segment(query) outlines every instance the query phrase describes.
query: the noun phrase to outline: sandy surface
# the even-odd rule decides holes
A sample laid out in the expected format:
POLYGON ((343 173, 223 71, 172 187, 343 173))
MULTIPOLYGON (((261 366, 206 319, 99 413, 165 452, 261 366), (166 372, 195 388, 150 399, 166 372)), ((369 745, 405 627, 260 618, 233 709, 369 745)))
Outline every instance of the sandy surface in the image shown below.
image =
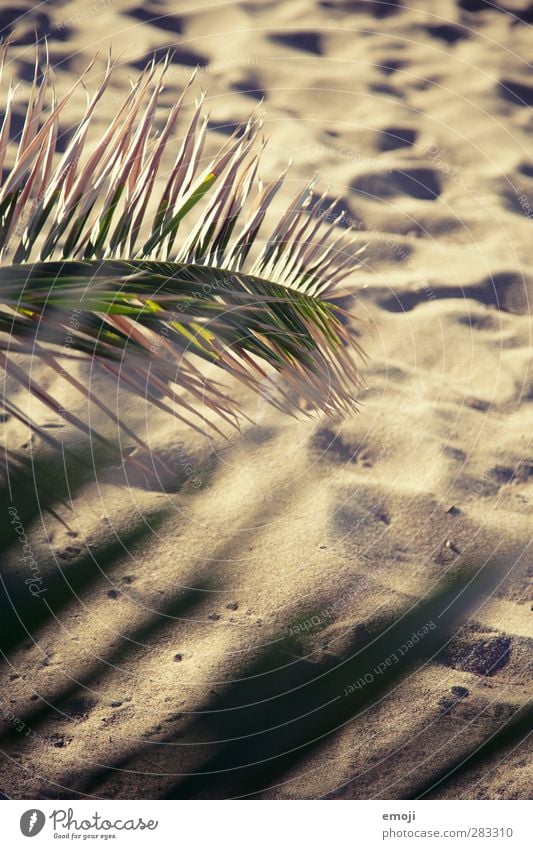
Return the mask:
MULTIPOLYGON (((171 422, 125 398, 123 409, 176 472, 176 492, 160 493, 134 479, 130 487, 118 487, 119 471, 108 472, 74 499, 73 536, 51 519, 35 525, 35 548, 49 583, 69 581, 62 603, 12 651, 3 665, 1 790, 14 798, 229 796, 258 793, 261 798, 404 798, 509 721, 531 697, 531 602, 528 549, 533 529, 533 381, 530 368, 533 236, 533 162, 528 155, 527 132, 532 129, 531 8, 527 3, 435 2, 388 3, 340 0, 190 4, 179 2, 14 3, 0 13, 1 26, 26 12, 12 56, 14 73, 27 79, 33 29, 47 36, 59 86, 66 85, 96 51, 124 51, 116 82, 100 118, 103 126, 132 73, 154 49, 177 46, 165 103, 171 103, 192 66, 201 65, 196 92, 205 87, 216 139, 264 98, 266 134, 271 138, 262 169, 268 177, 293 158, 285 200, 317 170, 368 248, 350 307, 359 317, 368 360, 360 414, 333 428, 327 421, 296 422, 241 392, 247 412, 256 422, 226 440, 204 441, 171 422), (342 705, 349 678, 330 674, 435 587, 473 553, 482 559, 497 549, 503 574, 495 590, 477 602, 450 644, 355 715, 341 712, 319 745, 305 745, 309 713, 322 717, 330 700, 342 705), (169 515, 144 540, 130 543, 127 535, 141 515, 148 521, 163 504, 169 515), (127 542, 115 562, 99 569, 98 548, 116 534, 127 542), (184 473, 184 452, 200 483, 196 488, 184 473), (81 573, 78 561, 90 551, 95 561, 81 573), (186 781, 183 775, 214 771, 206 780, 186 781), (6 710, 26 724, 18 732, 6 710), (294 747, 291 757, 274 757, 294 747)), ((525 743, 437 788, 433 795, 452 798, 525 798, 528 755, 525 743)), ((26 436, 8 419, 5 432, 11 447, 20 447, 26 436)), ((376 679, 375 659, 356 668, 376 679)), ((20 575, 20 562, 14 554, 7 572, 20 575)))

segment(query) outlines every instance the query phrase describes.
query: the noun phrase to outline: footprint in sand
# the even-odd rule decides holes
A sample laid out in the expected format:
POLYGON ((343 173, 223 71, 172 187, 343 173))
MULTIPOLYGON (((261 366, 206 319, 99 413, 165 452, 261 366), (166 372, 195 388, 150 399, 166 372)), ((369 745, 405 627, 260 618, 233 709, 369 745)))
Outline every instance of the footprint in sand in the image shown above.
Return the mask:
POLYGON ((374 464, 367 447, 363 442, 355 445, 350 444, 341 436, 334 433, 331 429, 326 427, 317 431, 312 440, 311 445, 312 450, 319 453, 325 459, 341 464, 346 464, 348 463, 357 464, 365 468, 369 468, 374 464))
POLYGON ((322 38, 320 33, 315 31, 300 31, 298 32, 275 32, 269 35, 269 39, 275 43, 302 51, 318 55, 322 55, 323 51, 322 46, 322 38))
POLYGON ((466 27, 450 24, 441 24, 424 28, 429 36, 445 42, 451 45, 469 37, 469 32, 466 27))
POLYGON ((405 62, 399 59, 393 58, 388 59, 384 59, 379 63, 376 64, 376 68, 385 76, 390 76, 405 67, 405 62))
POLYGON ((374 17, 380 19, 389 17, 398 13, 402 5, 401 0, 322 0, 319 4, 323 9, 339 11, 346 13, 352 13, 361 12, 365 14, 370 14, 374 17))
MULTIPOLYGON (((204 67, 208 65, 208 61, 206 57, 191 50, 172 45, 171 62, 174 65, 181 65, 191 69, 198 67, 204 67)), ((141 71, 145 69, 146 65, 155 57, 158 62, 164 60, 167 55, 169 47, 167 46, 152 50, 144 54, 139 59, 129 63, 134 67, 141 71)))
POLYGON ((49 35, 52 29, 54 38, 60 40, 66 37, 60 28, 52 27, 49 15, 43 11, 35 8, 37 4, 32 3, 25 6, 5 6, 0 9, 0 38, 5 39, 11 35, 10 41, 14 46, 34 45, 36 40, 40 42, 49 35))
POLYGON ((232 88, 236 91, 255 100, 265 100, 267 96, 267 92, 261 85, 257 77, 250 76, 245 79, 239 81, 232 84, 232 88))
POLYGON ((443 656, 445 664, 453 668, 487 677, 492 677, 509 663, 511 655, 512 641, 509 637, 499 636, 494 638, 476 639, 468 639, 463 642, 453 643, 447 648, 443 656))
POLYGON ((507 3, 501 2, 497 3, 492 0, 458 0, 457 5, 463 11, 470 13, 488 12, 495 13, 508 14, 512 26, 520 24, 529 24, 533 23, 533 3, 530 3, 523 9, 518 8, 516 3, 507 3))
POLYGON ((181 34, 183 30, 183 21, 180 16, 173 14, 161 14, 157 10, 144 6, 140 6, 133 9, 127 10, 126 14, 143 23, 177 34, 181 34))
POLYGON ((500 96, 512 104, 523 107, 529 107, 533 106, 533 86, 521 80, 509 78, 502 78, 498 84, 498 88, 500 96))
POLYGON ((411 127, 389 126, 382 130, 378 142, 378 146, 381 151, 388 151, 402 148, 411 147, 415 142, 417 137, 417 133, 415 129, 411 127))
MULTIPOLYGON (((431 290, 433 295, 432 300, 441 299, 473 299, 487 306, 492 306, 501 311, 519 314, 529 314, 533 301, 533 279, 514 272, 503 272, 487 276, 475 283, 461 286, 432 285, 431 290)), ((392 312, 405 312, 413 309, 422 303, 427 303, 427 294, 426 290, 397 292, 377 300, 382 308, 392 312)))

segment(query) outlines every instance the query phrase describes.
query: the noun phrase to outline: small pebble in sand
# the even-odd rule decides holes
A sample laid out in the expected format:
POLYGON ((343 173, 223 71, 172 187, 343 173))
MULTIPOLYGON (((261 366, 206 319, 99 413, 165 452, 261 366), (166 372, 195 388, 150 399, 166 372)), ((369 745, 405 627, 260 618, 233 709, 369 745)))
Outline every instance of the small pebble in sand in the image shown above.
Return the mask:
POLYGON ((226 605, 226 609, 233 610, 237 610, 239 606, 237 602, 233 601, 235 602, 231 602, 226 605))
POLYGON ((182 654, 177 653, 176 655, 175 653, 174 660, 176 662, 181 662, 183 658, 182 659, 182 654))

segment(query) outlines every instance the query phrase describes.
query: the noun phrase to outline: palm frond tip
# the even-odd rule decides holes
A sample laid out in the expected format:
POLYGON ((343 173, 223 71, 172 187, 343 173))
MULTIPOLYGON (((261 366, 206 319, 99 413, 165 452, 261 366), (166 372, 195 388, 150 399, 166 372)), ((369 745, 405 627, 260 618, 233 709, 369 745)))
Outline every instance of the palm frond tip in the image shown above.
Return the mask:
MULTIPOLYGON (((0 187, 0 344, 3 366, 57 412, 57 403, 11 363, 10 352, 28 353, 65 375, 73 387, 89 396, 88 390, 56 365, 68 345, 68 357, 91 358, 135 391, 204 432, 211 412, 234 424, 241 412, 224 387, 201 370, 200 359, 220 367, 289 413, 296 395, 334 418, 355 408, 358 383, 357 357, 361 352, 343 312, 329 297, 358 263, 349 245, 328 240, 336 222, 324 213, 325 196, 316 198, 311 184, 300 190, 266 239, 258 239, 260 228, 286 174, 264 185, 257 177, 259 155, 254 145, 261 122, 253 115, 225 143, 207 166, 203 168, 207 123, 201 99, 181 134, 181 142, 157 197, 164 152, 174 142, 189 83, 157 132, 160 99, 168 63, 151 61, 137 79, 101 138, 91 148, 86 138, 98 104, 110 82, 115 67, 111 61, 62 153, 58 152, 59 121, 83 75, 61 99, 54 94, 48 62, 36 69, 20 138, 13 141, 10 127, 17 90, 10 82, 0 132, 0 170, 9 159, 0 187), (179 233, 182 221, 199 202, 202 211, 185 237, 179 233), (284 377, 273 393, 269 375, 273 370, 284 377)), ((7 45, 0 46, 0 69, 5 73, 7 45)))

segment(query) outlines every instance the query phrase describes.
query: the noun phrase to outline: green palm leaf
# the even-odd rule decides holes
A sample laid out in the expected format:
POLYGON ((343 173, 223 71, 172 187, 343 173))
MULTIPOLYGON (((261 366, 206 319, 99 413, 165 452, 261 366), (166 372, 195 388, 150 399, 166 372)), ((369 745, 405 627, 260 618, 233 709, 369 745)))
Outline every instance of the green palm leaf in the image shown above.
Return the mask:
MULTIPOLYGON (((335 289, 358 264, 353 249, 328 240, 336 222, 324 197, 314 197, 312 183, 299 192, 266 239, 259 236, 265 217, 286 175, 265 185, 257 178, 259 154, 253 149, 260 121, 253 115, 232 135, 206 167, 201 167, 208 120, 199 101, 185 129, 160 197, 152 197, 166 149, 174 136, 188 87, 169 112, 162 129, 156 132, 159 100, 169 59, 158 65, 153 60, 135 82, 104 135, 91 150, 86 140, 94 112, 113 74, 111 61, 62 155, 57 152, 59 118, 73 91, 44 107, 51 77, 47 63, 41 72, 38 61, 22 134, 17 144, 10 137, 10 118, 15 98, 13 86, 9 88, 0 135, 0 168, 10 152, 14 161, 0 187, 0 364, 57 412, 59 404, 13 361, 13 353, 29 353, 66 378, 70 385, 87 395, 91 393, 58 363, 67 338, 70 357, 89 358, 118 377, 125 385, 201 430, 216 426, 207 411, 236 424, 241 410, 212 373, 215 365, 287 412, 294 412, 296 398, 306 399, 306 413, 318 408, 334 418, 355 409, 358 383, 357 359, 361 352, 344 311, 335 301, 335 289), (200 204, 201 212, 185 237, 180 235, 181 222, 200 204), (151 221, 145 220, 150 202, 156 207, 151 221)), ((7 48, 4 44, 0 58, 3 69, 7 48)))

